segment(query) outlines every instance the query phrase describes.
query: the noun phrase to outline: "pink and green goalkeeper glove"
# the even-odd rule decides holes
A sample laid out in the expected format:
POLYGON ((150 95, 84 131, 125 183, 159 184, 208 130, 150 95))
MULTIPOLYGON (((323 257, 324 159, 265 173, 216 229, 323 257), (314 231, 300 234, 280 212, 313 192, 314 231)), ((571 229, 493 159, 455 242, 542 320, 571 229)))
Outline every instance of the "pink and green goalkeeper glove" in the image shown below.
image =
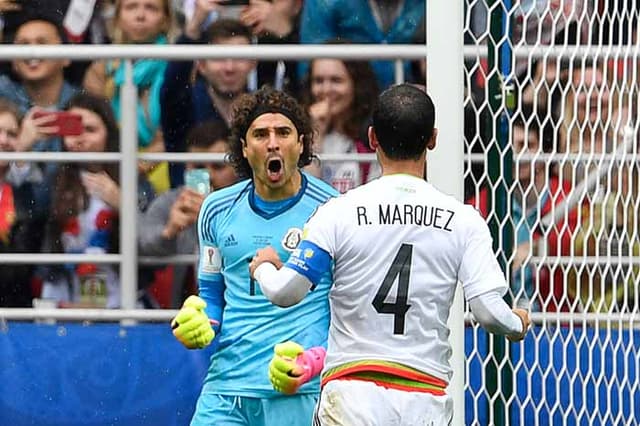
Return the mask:
POLYGON ((274 350, 274 355, 269 365, 269 378, 275 390, 285 394, 292 394, 296 393, 300 386, 319 374, 323 368, 326 352, 324 348, 320 347, 314 347, 305 351, 301 345, 291 341, 286 342, 275 345, 274 350))
POLYGON ((206 306, 206 302, 198 296, 192 295, 185 300, 181 309, 171 323, 174 335, 187 349, 201 349, 209 345, 216 335, 211 325, 218 322, 210 320, 204 310, 206 306))

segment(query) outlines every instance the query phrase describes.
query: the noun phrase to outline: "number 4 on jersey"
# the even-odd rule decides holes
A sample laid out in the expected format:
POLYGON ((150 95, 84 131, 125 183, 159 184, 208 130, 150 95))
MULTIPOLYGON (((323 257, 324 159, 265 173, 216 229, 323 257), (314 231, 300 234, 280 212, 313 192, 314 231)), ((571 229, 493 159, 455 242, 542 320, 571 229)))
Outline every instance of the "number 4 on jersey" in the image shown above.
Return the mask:
POLYGON ((411 305, 407 304, 408 290, 410 275, 413 245, 409 244, 402 244, 385 276, 383 281, 372 303, 377 312, 383 314, 394 314, 394 334, 404 334, 405 316, 411 305), (397 293, 394 304, 385 301, 397 277, 398 279, 397 293))

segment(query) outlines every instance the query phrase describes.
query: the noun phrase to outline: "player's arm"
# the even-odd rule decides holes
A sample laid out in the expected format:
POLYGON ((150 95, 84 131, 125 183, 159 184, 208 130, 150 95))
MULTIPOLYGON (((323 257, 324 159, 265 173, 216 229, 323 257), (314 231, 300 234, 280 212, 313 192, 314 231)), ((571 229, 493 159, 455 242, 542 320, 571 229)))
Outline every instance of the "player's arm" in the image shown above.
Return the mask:
POLYGON ((174 336, 188 349, 202 349, 211 343, 219 331, 224 307, 224 281, 221 274, 216 274, 206 279, 199 279, 199 296, 190 296, 184 303, 178 314, 173 320, 171 324, 174 336))
POLYGON ((492 238, 487 225, 478 212, 467 206, 464 222, 467 226, 467 232, 464 237, 464 253, 460 267, 458 277, 462 282, 465 295, 476 318, 487 331, 505 335, 512 341, 523 340, 530 324, 529 314, 526 310, 518 308, 512 310, 502 298, 508 288, 503 272, 498 263, 492 248, 492 238))
POLYGON ((214 278, 204 279, 199 279, 199 295, 206 303, 205 312, 211 323, 215 332, 218 333, 222 322, 223 311, 225 304, 224 298, 225 284, 222 274, 217 274, 218 276, 214 278))
POLYGON ((329 253, 310 241, 304 239, 293 252, 285 264, 283 265, 274 249, 270 247, 258 250, 250 264, 250 274, 259 284, 263 293, 273 304, 283 307, 293 306, 301 301, 310 289, 314 288, 326 272, 330 271, 331 265, 331 257, 329 253))
POLYGON ((523 340, 530 325, 530 319, 528 313, 525 309, 518 308, 510 309, 503 299, 499 291, 494 290, 474 297, 469 300, 470 307, 476 319, 484 329, 492 333, 506 335, 509 340, 514 341, 518 341, 523 340))
MULTIPOLYGON (((285 266, 278 269, 273 263, 267 262, 263 262, 256 269, 254 273, 254 277, 259 284, 264 295, 274 304, 281 307, 290 307, 300 302, 305 296, 313 284, 304 276, 285 266)), ((260 250, 256 256, 258 259, 261 253, 260 250)))
POLYGON ((221 322, 224 305, 224 280, 221 272, 222 262, 221 255, 216 243, 214 234, 215 218, 208 214, 212 208, 211 203, 202 206, 198 219, 197 228, 200 254, 199 264, 197 272, 200 296, 190 296, 185 302, 171 324, 175 336, 187 349, 200 349, 209 345, 213 340, 221 322))

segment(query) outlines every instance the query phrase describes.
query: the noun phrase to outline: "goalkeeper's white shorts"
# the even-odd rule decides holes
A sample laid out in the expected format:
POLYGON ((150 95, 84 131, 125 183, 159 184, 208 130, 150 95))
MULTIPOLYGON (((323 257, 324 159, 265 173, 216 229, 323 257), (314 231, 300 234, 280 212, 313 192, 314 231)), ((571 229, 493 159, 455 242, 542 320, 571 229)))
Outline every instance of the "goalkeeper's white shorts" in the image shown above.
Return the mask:
POLYGON ((386 388, 367 381, 338 379, 328 382, 323 388, 314 415, 313 426, 336 426, 340 425, 359 426, 386 426, 390 425, 399 426, 446 426, 450 424, 453 414, 453 403, 451 398, 447 395, 440 396, 422 392, 412 392, 386 388))

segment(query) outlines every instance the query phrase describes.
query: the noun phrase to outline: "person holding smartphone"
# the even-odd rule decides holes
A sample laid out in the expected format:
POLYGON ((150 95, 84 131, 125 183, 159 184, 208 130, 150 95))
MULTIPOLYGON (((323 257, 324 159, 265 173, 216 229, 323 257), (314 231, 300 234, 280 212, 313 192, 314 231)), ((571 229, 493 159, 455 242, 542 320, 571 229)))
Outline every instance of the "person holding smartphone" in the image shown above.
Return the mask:
MULTIPOLYGON (((208 193, 235 183, 238 177, 230 164, 212 162, 203 164, 187 163, 185 173, 185 185, 160 194, 151 204, 147 210, 139 214, 138 223, 139 228, 138 241, 139 254, 145 256, 166 256, 180 254, 194 254, 197 250, 197 236, 195 224, 202 204, 208 193)), ((186 139, 187 151, 191 153, 225 153, 227 149, 228 128, 222 120, 210 120, 195 126, 188 134, 186 139)), ((173 265, 172 307, 179 307, 189 292, 187 284, 190 268, 184 265, 173 265)))
MULTIPOLYGON (((15 79, 5 74, 0 75, 0 97, 14 103, 23 117, 19 134, 15 144, 15 151, 40 151, 53 152, 62 150, 62 139, 59 134, 59 128, 50 121, 56 121, 54 116, 37 116, 38 112, 62 110, 72 96, 78 92, 78 88, 65 80, 65 70, 71 61, 54 59, 16 59, 10 63, 15 79)), ((14 167, 15 179, 18 184, 27 181, 34 183, 32 190, 16 193, 16 202, 29 206, 31 215, 43 223, 47 218, 50 200, 51 184, 58 167, 57 163, 19 163, 14 167)), ((17 24, 12 42, 17 45, 34 45, 39 44, 60 45, 65 42, 64 32, 58 20, 48 15, 23 11, 17 24)))

